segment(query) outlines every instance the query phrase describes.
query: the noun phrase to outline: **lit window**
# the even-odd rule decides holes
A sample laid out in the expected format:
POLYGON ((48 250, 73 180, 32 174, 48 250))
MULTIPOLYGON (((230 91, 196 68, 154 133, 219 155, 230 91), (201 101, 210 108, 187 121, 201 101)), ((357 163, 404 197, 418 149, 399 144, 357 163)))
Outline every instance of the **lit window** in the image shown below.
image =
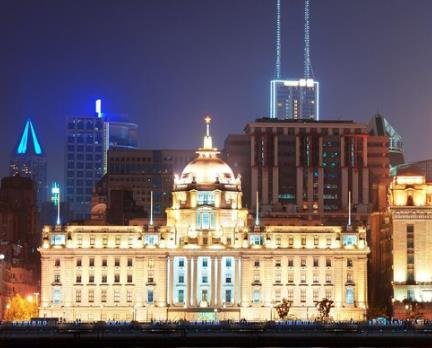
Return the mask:
POLYGON ((253 292, 253 303, 260 303, 260 291, 259 289, 255 289, 253 292))
POLYGON ((154 299, 153 295, 154 297, 153 289, 148 289, 147 292, 147 302, 150 304, 152 304, 154 300, 154 299))
POLYGON ((293 301, 294 299, 294 289, 290 288, 289 290, 288 288, 288 292, 287 296, 289 301, 293 301))
POLYGON ((353 288, 349 287, 350 288, 346 288, 346 303, 351 305, 352 304, 354 303, 354 295, 353 288))
POLYGON ((226 289, 225 292, 225 302, 227 303, 231 303, 232 301, 232 291, 230 289, 226 289))
POLYGON ((76 290, 75 295, 75 302, 77 303, 81 303, 81 290, 76 290))
POLYGON ((325 292, 325 298, 329 300, 333 299, 332 298, 332 290, 330 289, 326 289, 325 292))
POLYGON ((184 303, 184 291, 183 289, 179 289, 177 295, 178 299, 178 303, 184 303))
POLYGON ((55 288, 57 289, 53 289, 52 298, 52 302, 55 304, 60 304, 62 300, 61 289, 55 288))

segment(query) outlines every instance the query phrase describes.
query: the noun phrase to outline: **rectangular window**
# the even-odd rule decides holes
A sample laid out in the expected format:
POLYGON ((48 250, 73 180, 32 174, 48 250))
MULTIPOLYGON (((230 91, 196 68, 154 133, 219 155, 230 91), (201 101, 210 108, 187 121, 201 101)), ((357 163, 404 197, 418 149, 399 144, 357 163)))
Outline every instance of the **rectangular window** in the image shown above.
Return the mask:
POLYGON ((105 273, 103 273, 101 277, 101 283, 107 283, 107 274, 105 273))
POLYGON ((293 282, 294 284, 294 272, 289 272, 288 275, 288 283, 292 284, 293 282))
POLYGON ((351 305, 354 304, 354 293, 353 288, 349 287, 350 288, 346 288, 346 303, 351 305))
POLYGON ((259 267, 260 265, 260 261, 259 260, 255 260, 254 263, 254 267, 259 267))
POLYGON ((82 282, 82 278, 81 274, 77 274, 76 277, 76 283, 81 283, 82 282))
POLYGON ((75 291, 75 302, 77 303, 81 303, 81 290, 79 289, 75 291))
POLYGON ((89 261, 89 265, 90 267, 94 267, 94 266, 95 259, 94 258, 90 258, 89 261))
POLYGON ((179 275, 178 278, 178 283, 183 284, 184 282, 184 275, 179 275))
POLYGON ((153 289, 148 289, 147 292, 147 303, 152 304, 154 301, 153 295, 154 297, 153 289))
POLYGON ((95 237, 94 236, 90 236, 90 246, 93 247, 94 247, 95 243, 95 237))
POLYGON ((117 267, 121 266, 120 265, 120 258, 115 258, 114 266, 117 267))
POLYGON ((302 303, 305 303, 306 301, 306 289, 300 289, 300 299, 302 303))
POLYGON ((278 288, 276 289, 275 290, 275 296, 274 298, 276 302, 280 302, 281 298, 281 290, 282 289, 278 288))
POLYGON ((288 292, 287 296, 289 302, 290 301, 292 302, 294 299, 294 289, 290 288, 289 290, 288 288, 288 292))
POLYGON ((102 260, 102 267, 107 267, 107 259, 105 258, 103 259, 102 260))
POLYGON ((82 266, 82 262, 81 258, 77 259, 76 260, 76 267, 81 267, 82 266))
POLYGON ((133 282, 133 278, 132 274, 128 274, 127 277, 127 281, 128 283, 132 283, 133 282))
POLYGON ((95 274, 91 273, 89 275, 89 283, 94 283, 94 275, 95 274))
POLYGON ((319 237, 318 236, 314 236, 314 245, 316 248, 319 244, 319 237))
POLYGON ((127 265, 128 267, 132 267, 133 266, 133 262, 132 258, 128 258, 127 261, 127 265))
POLYGON ((315 302, 319 301, 319 289, 315 288, 313 290, 313 301, 315 302))
POLYGON ((301 244, 302 246, 306 246, 306 237, 302 236, 304 237, 301 237, 301 244))
POLYGON ((57 289, 53 289, 52 298, 52 302, 55 304, 60 304, 62 300, 62 298, 61 289, 55 288, 57 289))
POLYGON ((326 246, 329 247, 331 246, 332 242, 332 238, 330 237, 326 237, 326 246))
POLYGON ((293 267, 294 265, 294 260, 291 258, 289 258, 288 261, 288 267, 293 267))
POLYGON ((202 283, 204 284, 208 283, 208 276, 204 275, 203 277, 202 275, 202 283))
POLYGON ((232 266, 232 262, 231 258, 226 258, 225 261, 225 266, 228 268, 232 266))
POLYGON ((115 303, 119 303, 120 301, 120 291, 117 289, 115 289, 114 292, 114 301, 115 303))
POLYGON ((108 237, 105 235, 104 235, 102 240, 103 242, 103 247, 107 247, 108 243, 108 237))
POLYGON ((94 291, 95 290, 92 289, 88 290, 88 301, 89 303, 93 303, 94 301, 94 291))
POLYGON ((115 283, 119 283, 120 281, 120 274, 118 273, 117 272, 114 276, 114 281, 115 283))
POLYGON ((253 303, 257 304, 260 303, 260 291, 259 289, 255 289, 253 292, 253 303))
POLYGON ((184 259, 180 259, 178 263, 179 268, 180 267, 184 267, 184 259))
POLYGON ((55 273, 54 276, 54 283, 60 283, 60 273, 55 273))
POLYGON ((60 267, 60 259, 56 259, 55 262, 55 267, 60 267))
POLYGON ((318 284, 319 282, 319 274, 318 272, 314 272, 313 275, 313 282, 314 284, 318 284))
POLYGON ((120 236, 115 236, 115 246, 118 248, 120 246, 121 238, 120 236))
POLYGON ((306 258, 301 258, 301 267, 306 267, 306 258))
POLYGON ((332 277, 331 273, 326 273, 325 280, 326 278, 326 283, 329 284, 333 283, 332 282, 332 277))
POLYGON ((319 258, 315 257, 313 259, 313 267, 318 267, 319 265, 319 258))
POLYGON ((184 303, 184 291, 183 289, 179 289, 178 292, 178 303, 184 303))
POLYGON ((127 301, 128 303, 132 302, 132 290, 127 290, 127 301))
POLYGON ((300 277, 300 282, 304 284, 305 282, 306 284, 306 272, 301 272, 300 277))
POLYGON ((332 260, 330 258, 326 258, 326 267, 331 267, 332 265, 332 260))
POLYGON ((107 291, 106 289, 102 289, 101 292, 101 301, 102 303, 106 303, 107 301, 107 291))
POLYGON ((227 303, 231 303, 232 301, 232 293, 230 289, 226 289, 225 292, 225 302, 227 303))
POLYGON ((329 300, 333 299, 332 298, 332 289, 326 289, 325 292, 325 298, 329 300))
POLYGON ((225 283, 230 284, 232 280, 231 275, 226 275, 225 279, 225 283))
POLYGON ((288 243, 291 248, 294 244, 294 238, 293 237, 289 237, 288 242, 288 243))
POLYGON ((352 267, 353 266, 353 262, 352 259, 348 258, 350 259, 347 259, 347 267, 352 267))
POLYGON ((279 259, 278 258, 275 262, 275 267, 281 267, 281 260, 279 259))

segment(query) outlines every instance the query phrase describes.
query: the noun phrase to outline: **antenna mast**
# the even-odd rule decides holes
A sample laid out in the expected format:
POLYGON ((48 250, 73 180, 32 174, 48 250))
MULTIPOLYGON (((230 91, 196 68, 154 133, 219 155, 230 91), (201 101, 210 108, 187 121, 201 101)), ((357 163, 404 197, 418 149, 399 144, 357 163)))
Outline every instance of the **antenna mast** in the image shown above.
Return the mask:
POLYGON ((280 79, 281 65, 281 21, 280 4, 280 0, 276 0, 276 59, 275 74, 276 79, 280 79))
POLYGON ((305 0, 304 16, 304 75, 305 79, 313 78, 313 74, 310 56, 310 0, 305 0))

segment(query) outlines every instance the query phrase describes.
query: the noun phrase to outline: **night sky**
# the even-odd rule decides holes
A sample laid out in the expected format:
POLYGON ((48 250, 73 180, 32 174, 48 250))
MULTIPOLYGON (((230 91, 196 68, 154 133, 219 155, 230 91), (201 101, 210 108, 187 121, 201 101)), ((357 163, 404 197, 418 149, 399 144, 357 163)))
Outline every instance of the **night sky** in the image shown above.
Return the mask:
MULTIPOLYGON (((104 112, 125 114, 140 126, 140 146, 147 148, 196 148, 200 143, 203 130, 202 117, 208 112, 215 118, 212 132, 220 149, 227 134, 241 132, 247 122, 268 114, 269 105, 269 81, 274 77, 274 8, 275 0, 88 0, 84 1, 0 0, 0 176, 6 175, 10 152, 14 147, 28 116, 33 119, 43 147, 48 155, 49 179, 63 179, 64 128, 67 115, 93 113, 95 98, 102 97, 104 112)), ((403 136, 407 158, 411 161, 432 158, 432 117, 432 20, 432 0, 312 0, 311 50, 314 73, 321 84, 321 119, 351 119, 366 123, 377 110, 384 115, 403 136)), ((282 0, 282 77, 300 78, 303 70, 303 0, 282 0)))

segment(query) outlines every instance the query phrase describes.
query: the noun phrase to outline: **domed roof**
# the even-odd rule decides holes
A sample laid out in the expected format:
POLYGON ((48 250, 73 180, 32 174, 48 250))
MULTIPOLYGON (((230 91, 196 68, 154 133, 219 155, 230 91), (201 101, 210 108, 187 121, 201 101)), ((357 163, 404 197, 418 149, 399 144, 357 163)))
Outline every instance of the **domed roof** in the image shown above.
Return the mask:
POLYGON ((229 165, 227 164, 219 158, 215 157, 210 157, 208 158, 199 156, 199 157, 190 162, 184 169, 181 175, 180 179, 181 183, 186 184, 192 183, 194 181, 198 184, 213 184, 218 181, 222 184, 230 184, 234 183, 235 177, 233 172, 229 165))
POLYGON ((197 151, 198 157, 186 165, 180 177, 176 179, 175 183, 181 185, 195 183, 199 185, 206 185, 218 183, 223 184, 237 184, 239 180, 235 177, 233 172, 229 165, 219 158, 217 149, 212 147, 212 139, 209 133, 210 116, 205 118, 206 124, 206 135, 204 138, 204 146, 197 151))

